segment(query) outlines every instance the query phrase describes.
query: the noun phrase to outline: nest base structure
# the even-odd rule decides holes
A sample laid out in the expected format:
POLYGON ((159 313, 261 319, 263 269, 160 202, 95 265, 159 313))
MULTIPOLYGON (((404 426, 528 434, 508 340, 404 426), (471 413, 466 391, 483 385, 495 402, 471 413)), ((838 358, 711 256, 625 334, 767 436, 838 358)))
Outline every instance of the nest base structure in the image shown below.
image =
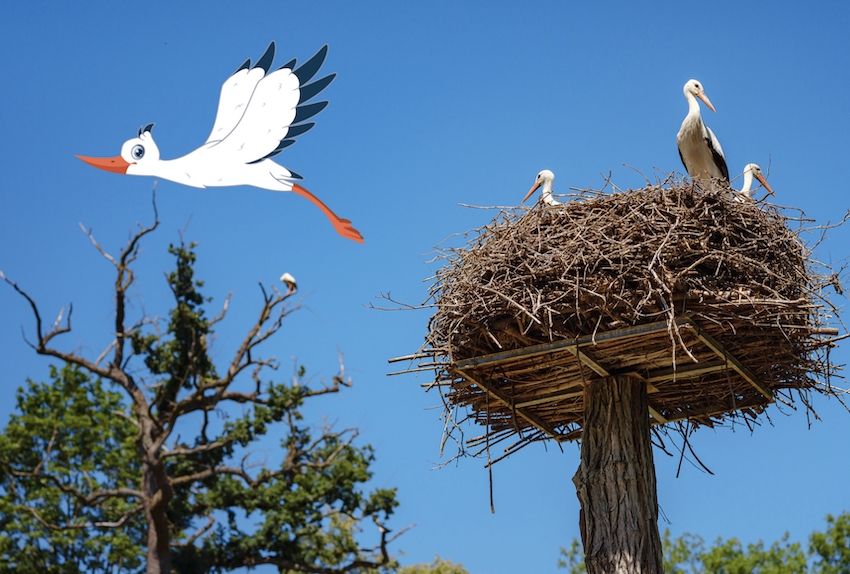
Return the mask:
MULTIPOLYGON (((499 404, 489 415, 491 426, 505 424, 498 413, 507 407, 510 417, 519 417, 549 437, 559 441, 575 440, 581 436, 581 428, 562 433, 564 421, 581 422, 584 411, 584 382, 594 378, 628 375, 645 382, 649 401, 648 412, 651 424, 661 424, 686 419, 706 419, 737 410, 749 410, 755 415, 774 400, 772 391, 732 353, 689 317, 676 317, 672 322, 662 321, 583 336, 576 339, 542 344, 471 358, 453 363, 450 368, 468 382, 489 394, 491 399, 499 404), (680 339, 688 346, 693 363, 676 366, 671 357, 671 339, 680 339), (545 370, 545 383, 536 393, 525 389, 518 397, 512 392, 528 372, 539 378, 545 370), (641 349, 660 348, 666 351, 652 353, 641 349), (562 424, 551 425, 553 418, 562 424), (500 384, 510 380, 510 385, 500 384)), ((453 385, 456 400, 461 400, 463 383, 453 385)))
POLYGON ((446 260, 430 289, 436 309, 423 347, 415 356, 419 365, 408 370, 434 370, 436 379, 426 387, 441 389, 450 434, 465 419, 487 427, 484 435, 467 441, 467 447, 486 447, 517 434, 519 438, 506 452, 537 440, 571 441, 582 437, 585 387, 591 381, 625 374, 646 382, 649 419, 654 426, 686 419, 697 426, 710 426, 737 416, 753 422, 777 398, 786 404, 801 398, 808 409, 810 391, 836 395, 829 378, 835 371, 828 354, 837 334, 837 310, 823 293, 832 284, 838 291, 837 275, 811 257, 811 252, 778 207, 761 202, 736 200, 726 185, 697 186, 674 179, 641 189, 617 193, 583 192, 570 202, 500 213, 492 223, 477 231, 464 248, 444 248, 437 256, 446 260))

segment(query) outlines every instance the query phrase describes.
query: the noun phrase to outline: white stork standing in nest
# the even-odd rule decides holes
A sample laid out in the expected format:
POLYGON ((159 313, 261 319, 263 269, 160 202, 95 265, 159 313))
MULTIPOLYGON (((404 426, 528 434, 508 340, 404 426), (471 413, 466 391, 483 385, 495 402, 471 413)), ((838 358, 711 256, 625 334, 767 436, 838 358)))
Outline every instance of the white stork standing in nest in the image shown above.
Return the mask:
POLYGON ((750 163, 745 166, 743 174, 744 176, 743 188, 739 191, 735 190, 733 194, 733 200, 739 202, 748 201, 752 199, 752 194, 751 189, 754 177, 763 185, 770 195, 776 196, 773 191, 762 174, 761 168, 756 163, 750 163))
POLYGON ((554 175, 552 171, 544 169, 537 174, 534 184, 523 199, 523 203, 542 185, 541 197, 544 203, 551 205, 561 205, 563 204, 552 197, 552 188, 554 179, 554 175))
POLYGON ((691 78, 684 86, 683 91, 689 106, 689 111, 682 123, 677 136, 677 140, 680 157, 688 173, 693 180, 713 178, 728 182, 729 178, 726 160, 719 142, 713 132, 703 123, 697 98, 701 99, 712 111, 716 111, 706 95, 700 82, 691 78))

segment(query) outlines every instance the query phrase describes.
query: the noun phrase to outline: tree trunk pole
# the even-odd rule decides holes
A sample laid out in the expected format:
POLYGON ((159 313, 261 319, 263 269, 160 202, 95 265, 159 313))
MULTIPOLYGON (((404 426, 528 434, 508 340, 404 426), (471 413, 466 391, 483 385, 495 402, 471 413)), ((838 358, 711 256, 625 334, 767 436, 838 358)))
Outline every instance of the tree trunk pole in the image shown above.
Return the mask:
POLYGON ((584 423, 581 447, 581 463, 573 479, 581 506, 580 526, 587 574, 663 574, 662 551, 657 521, 658 513, 655 472, 653 459, 645 382, 629 376, 613 376, 589 382, 584 391, 584 423))
POLYGON ((147 557, 146 574, 171 574, 171 558, 170 537, 167 514, 167 504, 170 499, 170 488, 163 488, 161 481, 156 479, 158 474, 149 462, 144 462, 143 467, 143 475, 144 509, 148 527, 147 536, 147 557))

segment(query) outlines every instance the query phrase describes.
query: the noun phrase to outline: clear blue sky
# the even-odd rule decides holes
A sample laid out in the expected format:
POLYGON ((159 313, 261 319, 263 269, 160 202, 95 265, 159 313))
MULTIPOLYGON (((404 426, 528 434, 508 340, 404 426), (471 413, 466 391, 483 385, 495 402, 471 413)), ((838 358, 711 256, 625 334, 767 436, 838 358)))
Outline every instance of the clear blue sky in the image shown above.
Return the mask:
MULTIPOLYGON (((164 159, 181 156, 204 142, 213 123, 221 83, 247 58, 257 59, 271 40, 277 41, 279 65, 294 56, 303 61, 326 43, 331 49, 324 70, 340 74, 324 94, 332 104, 317 117, 317 126, 276 159, 305 176, 303 184, 364 233, 365 246, 339 238, 316 207, 296 196, 251 188, 194 189, 160 180, 156 193, 162 227, 145 241, 132 298, 135 312, 166 313, 171 299, 162 273, 173 265, 165 249, 185 226, 185 238, 199 242, 197 270, 216 306, 233 290, 228 320, 219 326, 214 355, 224 362, 255 317, 261 296, 256 281, 273 282, 286 270, 297 277, 305 306, 265 350, 282 361, 282 376, 288 376, 293 356, 319 378, 334 376, 338 349, 356 386, 309 409, 311 416, 362 427, 362 440, 376 446, 375 485, 398 487, 401 506, 390 527, 417 526, 392 546, 404 564, 433 560, 435 552, 463 564, 473 573, 554 572, 559 548, 578 535, 578 504, 571 479, 578 465, 578 448, 534 445, 494 468, 496 515, 489 514, 488 474, 480 460, 467 459, 439 471, 440 399, 419 389, 428 376, 387 377, 389 358, 414 352, 423 340, 429 312, 381 312, 365 308, 383 291, 411 303, 424 300, 434 265, 427 263, 432 246, 451 234, 482 225, 495 214, 457 205, 517 205, 541 168, 556 172, 555 191, 603 184, 602 171, 623 189, 643 185, 635 171, 681 170, 674 137, 687 109, 681 86, 691 77, 701 80, 718 113, 703 112, 726 152, 730 173, 739 174, 748 161, 770 168, 769 181, 782 204, 801 208, 819 222, 838 219, 850 206, 845 170, 850 144, 846 94, 850 92, 850 7, 844 3, 658 2, 646 9, 623 3, 514 2, 31 2, 0 4, 0 122, 2 126, 0 236, 0 269, 31 293, 50 322, 63 305, 74 303, 73 332, 56 344, 94 357, 110 342, 112 266, 94 251, 77 223, 90 227, 104 247, 116 254, 136 222, 150 223, 152 179, 105 173, 84 164, 73 155, 110 156, 145 123, 156 122, 155 135, 164 159)), ((676 461, 656 452, 659 504, 672 532, 773 541, 787 531, 801 541, 830 514, 850 509, 849 415, 832 400, 814 404, 824 420, 809 427, 805 413, 768 410, 771 419, 751 433, 745 428, 700 431, 692 441, 713 477, 686 463, 676 479, 676 461)), ((28 377, 45 380, 49 360, 35 355, 22 341, 21 328, 32 338, 35 328, 27 303, 4 284, 0 287, 0 422, 10 414, 15 389, 28 377)), ((850 252, 849 229, 832 231, 818 256, 834 263, 850 252)), ((833 354, 836 363, 848 363, 847 345, 833 354)))

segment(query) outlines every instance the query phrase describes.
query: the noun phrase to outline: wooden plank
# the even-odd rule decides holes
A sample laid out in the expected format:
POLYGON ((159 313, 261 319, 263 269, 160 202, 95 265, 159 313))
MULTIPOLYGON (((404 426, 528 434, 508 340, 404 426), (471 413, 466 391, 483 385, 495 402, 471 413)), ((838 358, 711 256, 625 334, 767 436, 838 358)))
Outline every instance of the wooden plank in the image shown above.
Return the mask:
POLYGON ((482 382, 474 378, 469 374, 459 369, 456 370, 469 381, 473 383, 486 392, 492 397, 502 403, 518 415, 537 428, 557 440, 560 440, 560 435, 547 423, 532 413, 528 412, 523 409, 513 405, 509 397, 505 396, 502 392, 488 384, 482 382))
POLYGON ((730 366, 723 360, 707 363, 681 366, 674 369, 673 367, 667 367, 650 371, 646 375, 646 380, 650 383, 658 383, 672 381, 674 378, 679 379, 690 378, 720 371, 727 370, 730 366))
POLYGON ((566 350, 575 356, 580 361, 587 366, 597 374, 602 377, 607 377, 611 374, 592 357, 588 354, 580 350, 580 349, 577 345, 575 346, 567 347, 566 350))
POLYGON ((662 424, 670 422, 651 406, 649 406, 648 409, 650 414, 657 424, 662 424))
POLYGON ((582 396, 585 392, 582 390, 578 391, 570 391, 550 394, 526 400, 520 403, 514 404, 515 408, 524 408, 530 406, 534 406, 582 396))
POLYGON ((740 404, 733 408, 726 408, 714 411, 704 413, 700 412, 692 411, 683 412, 668 419, 667 422, 675 422, 692 418, 703 417, 712 417, 724 415, 729 413, 746 409, 751 409, 765 406, 770 403, 764 402, 747 401, 746 403, 740 404))
POLYGON ((598 333, 594 335, 581 336, 573 340, 565 340, 535 345, 513 350, 483 355, 455 362, 453 366, 458 369, 465 369, 487 365, 497 364, 506 360, 529 357, 568 349, 573 347, 601 342, 613 341, 667 330, 669 326, 667 320, 653 323, 598 333))
POLYGON ((692 328, 695 332, 698 338, 716 354, 723 359, 727 361, 733 370, 734 370, 759 391, 771 403, 775 402, 772 391, 767 387, 745 366, 735 357, 730 353, 717 341, 707 333, 702 330, 691 318, 683 318, 679 326, 686 326, 692 328))

